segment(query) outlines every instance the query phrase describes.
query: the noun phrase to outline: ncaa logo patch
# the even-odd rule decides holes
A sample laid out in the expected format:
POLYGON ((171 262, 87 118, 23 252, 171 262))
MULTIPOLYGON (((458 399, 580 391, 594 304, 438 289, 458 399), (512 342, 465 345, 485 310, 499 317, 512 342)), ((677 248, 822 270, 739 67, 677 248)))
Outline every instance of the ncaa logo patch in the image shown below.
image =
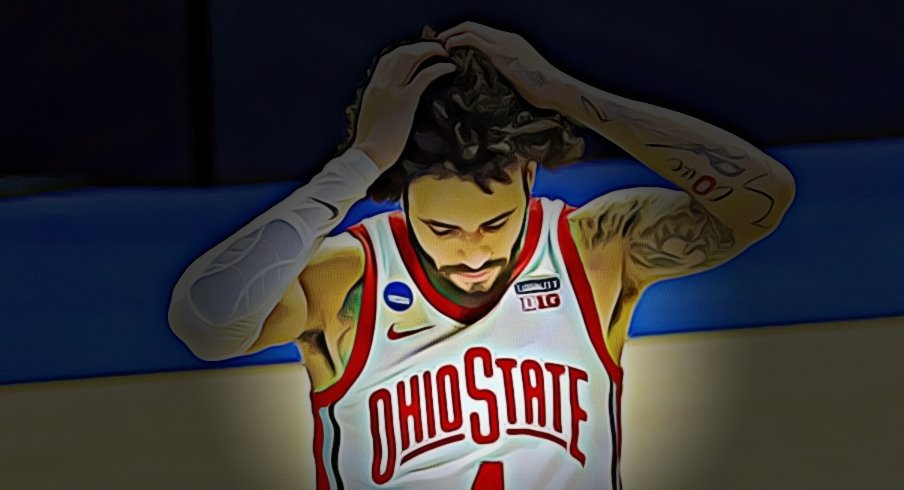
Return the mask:
POLYGON ((411 288, 403 282, 395 281, 388 284, 385 288, 383 294, 384 302, 393 310, 399 312, 404 311, 411 307, 414 297, 411 288))

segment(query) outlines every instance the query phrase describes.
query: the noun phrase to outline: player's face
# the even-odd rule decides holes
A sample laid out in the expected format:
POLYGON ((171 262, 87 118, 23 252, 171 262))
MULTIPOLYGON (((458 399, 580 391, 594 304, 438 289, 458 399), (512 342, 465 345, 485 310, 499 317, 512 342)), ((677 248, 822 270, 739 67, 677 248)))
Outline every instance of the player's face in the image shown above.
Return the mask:
POLYGON ((513 166, 507 168, 512 181, 506 184, 494 181, 490 183, 491 193, 487 194, 472 181, 454 177, 437 178, 433 176, 419 177, 410 183, 408 189, 408 215, 415 237, 440 274, 461 290, 468 293, 489 291, 509 261, 518 241, 527 210, 528 197, 525 192, 526 181, 528 194, 534 180, 536 162, 513 166))

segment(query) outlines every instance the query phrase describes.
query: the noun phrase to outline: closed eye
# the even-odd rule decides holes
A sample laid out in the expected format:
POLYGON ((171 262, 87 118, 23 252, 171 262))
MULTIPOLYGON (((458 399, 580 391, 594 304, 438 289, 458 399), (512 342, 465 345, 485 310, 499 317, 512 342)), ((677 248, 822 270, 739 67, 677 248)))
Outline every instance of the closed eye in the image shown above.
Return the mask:
POLYGON ((429 229, 437 236, 447 236, 453 233, 456 230, 450 229, 438 229, 428 225, 429 229))
POLYGON ((504 227, 507 222, 507 220, 505 220, 501 222, 496 224, 488 225, 484 225, 484 230, 491 231, 497 231, 503 227, 504 227))
MULTIPOLYGON (((427 225, 433 234, 439 237, 445 237, 462 230, 456 226, 429 219, 420 219, 420 221, 427 225)), ((509 220, 509 216, 516 210, 513 208, 483 223, 479 229, 489 232, 494 232, 499 230, 505 226, 509 220)))

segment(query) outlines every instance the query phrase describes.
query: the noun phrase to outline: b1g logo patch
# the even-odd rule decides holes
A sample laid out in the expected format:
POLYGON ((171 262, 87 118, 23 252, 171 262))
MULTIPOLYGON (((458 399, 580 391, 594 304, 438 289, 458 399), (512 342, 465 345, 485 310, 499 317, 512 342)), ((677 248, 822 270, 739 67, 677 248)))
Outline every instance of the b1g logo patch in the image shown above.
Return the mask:
POLYGON ((396 281, 388 284, 385 288, 383 294, 384 302, 393 310, 399 312, 404 311, 411 307, 414 297, 411 288, 403 282, 396 281))
POLYGON ((558 278, 546 278, 542 279, 536 279, 523 281, 515 284, 516 293, 520 295, 554 291, 560 289, 560 282, 558 278))
POLYGON ((561 305, 561 299, 559 293, 555 292, 533 294, 519 297, 521 305, 522 311, 529 312, 555 308, 561 305))

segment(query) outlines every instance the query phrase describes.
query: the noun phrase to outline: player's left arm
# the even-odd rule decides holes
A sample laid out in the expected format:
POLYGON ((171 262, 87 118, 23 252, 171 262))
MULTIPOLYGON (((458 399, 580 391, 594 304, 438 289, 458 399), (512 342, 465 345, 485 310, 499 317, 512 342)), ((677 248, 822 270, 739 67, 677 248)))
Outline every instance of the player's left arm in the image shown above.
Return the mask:
MULTIPOLYGON (((447 50, 466 45, 478 48, 487 55, 526 100, 536 106, 555 110, 604 136, 682 190, 648 189, 625 190, 603 196, 590 203, 573 215, 575 220, 594 221, 600 226, 617 222, 627 225, 620 232, 625 244, 626 273, 641 286, 660 280, 699 272, 725 262, 774 230, 793 200, 795 192, 795 181, 787 168, 749 143, 724 130, 685 114, 611 94, 579 81, 552 66, 521 36, 472 22, 466 22, 437 35, 447 50)), ((611 229, 597 230, 585 223, 591 242, 601 243, 599 237, 613 233, 611 229)), ((611 254, 611 246, 604 253, 611 254)))
POLYGON ((618 145, 660 175, 675 184, 681 191, 662 189, 631 189, 603 196, 585 205, 574 218, 605 223, 614 214, 622 213, 629 226, 623 230, 626 272, 642 286, 664 279, 696 273, 724 263, 773 231, 792 202, 795 192, 794 179, 786 167, 745 141, 732 134, 692 117, 663 108, 622 98, 578 82, 563 92, 562 110, 618 145))
MULTIPOLYGON (((612 248, 621 263, 622 281, 633 289, 641 290, 660 280, 684 276, 708 270, 728 261, 773 230, 774 226, 739 231, 727 225, 706 208, 699 200, 691 197, 687 192, 655 187, 637 187, 610 192, 591 201, 569 215, 572 232, 587 263, 613 255, 612 248)), ((612 270, 611 265, 601 270, 612 270)))
MULTIPOLYGON (((599 197, 571 214, 572 230, 583 245, 583 254, 592 274, 595 264, 606 264, 610 274, 614 263, 619 263, 622 284, 634 299, 643 288, 657 281, 700 272, 724 263, 773 231, 792 202, 795 194, 795 181, 787 168, 739 137, 688 115, 611 94, 581 82, 552 66, 521 36, 468 22, 441 33, 439 37, 447 49, 463 45, 473 46, 487 54, 527 101, 539 107, 556 110, 605 137, 678 187, 681 191, 653 188, 624 189, 599 197)), ((626 332, 610 332, 606 336, 624 339, 626 332)), ((617 328, 627 329, 627 321, 617 328)))

